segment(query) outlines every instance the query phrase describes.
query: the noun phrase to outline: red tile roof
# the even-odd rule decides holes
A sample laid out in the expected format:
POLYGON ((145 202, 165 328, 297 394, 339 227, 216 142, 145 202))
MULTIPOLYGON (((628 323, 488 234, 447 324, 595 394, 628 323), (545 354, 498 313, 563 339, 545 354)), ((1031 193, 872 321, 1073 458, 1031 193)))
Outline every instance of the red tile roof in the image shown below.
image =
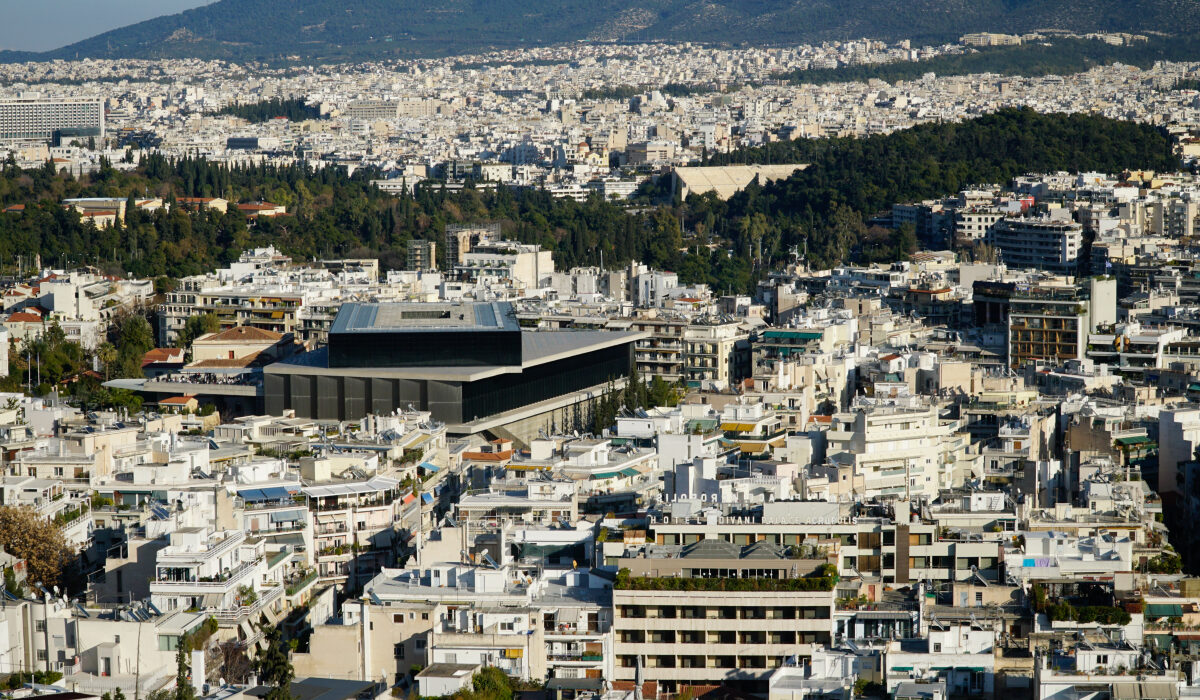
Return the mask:
POLYGON ((196 397, 191 395, 183 395, 181 396, 176 396, 163 399, 158 402, 160 404, 177 405, 184 405, 192 401, 196 400, 196 397))
POLYGON ((150 364, 159 363, 167 363, 182 362, 184 354, 183 348, 154 348, 144 354, 142 361, 142 366, 144 367, 150 364))
POLYGON ((34 313, 26 312, 17 312, 12 314, 8 317, 7 322, 12 323, 40 323, 43 321, 42 317, 34 313))
POLYGON ((236 327, 207 336, 196 341, 204 343, 213 342, 218 343, 244 341, 260 342, 265 341, 279 341, 285 336, 281 333, 250 326, 236 326, 236 327))

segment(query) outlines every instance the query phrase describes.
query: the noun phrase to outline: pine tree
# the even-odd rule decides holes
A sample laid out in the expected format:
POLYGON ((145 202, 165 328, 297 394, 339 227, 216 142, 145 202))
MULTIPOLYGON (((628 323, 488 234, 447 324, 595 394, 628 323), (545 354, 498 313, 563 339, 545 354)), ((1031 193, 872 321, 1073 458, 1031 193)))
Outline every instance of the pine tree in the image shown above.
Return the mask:
POLYGON ((266 634, 267 647, 259 656, 256 662, 260 683, 271 687, 264 700, 294 700, 289 688, 294 678, 294 670, 290 660, 288 644, 282 639, 281 630, 277 627, 272 627, 266 634))
POLYGON ((177 651, 176 664, 177 662, 176 684, 174 700, 195 700, 195 693, 190 676, 190 669, 186 658, 191 646, 185 636, 180 642, 177 651))

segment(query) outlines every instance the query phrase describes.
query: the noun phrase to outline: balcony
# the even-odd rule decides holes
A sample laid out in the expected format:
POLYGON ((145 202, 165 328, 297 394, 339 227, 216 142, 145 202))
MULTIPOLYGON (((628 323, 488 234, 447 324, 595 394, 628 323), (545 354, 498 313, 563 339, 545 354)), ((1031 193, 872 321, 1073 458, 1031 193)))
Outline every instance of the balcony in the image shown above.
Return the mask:
POLYGON ((172 588, 161 588, 165 587, 186 587, 191 588, 195 587, 212 590, 225 588, 243 576, 255 567, 255 562, 244 562, 228 573, 222 573, 212 577, 201 577, 193 579, 184 579, 158 578, 152 582, 152 587, 161 590, 172 590, 172 588))
POLYGON ((230 609, 218 610, 212 613, 212 617, 216 619, 219 626, 224 627, 233 627, 246 620, 250 619, 282 597, 285 589, 277 584, 263 589, 253 603, 230 609))
POLYGON ((546 637, 561 636, 601 636, 606 633, 601 630, 600 626, 582 626, 570 624, 555 624, 548 622, 543 625, 544 634, 546 637))
POLYGON ((310 569, 297 575, 289 577, 285 579, 286 593, 287 597, 292 597, 304 591, 318 579, 318 573, 316 569, 310 569))
POLYGON ((563 654, 547 654, 547 661, 553 663, 598 663, 603 661, 603 655, 596 653, 567 653, 563 654))

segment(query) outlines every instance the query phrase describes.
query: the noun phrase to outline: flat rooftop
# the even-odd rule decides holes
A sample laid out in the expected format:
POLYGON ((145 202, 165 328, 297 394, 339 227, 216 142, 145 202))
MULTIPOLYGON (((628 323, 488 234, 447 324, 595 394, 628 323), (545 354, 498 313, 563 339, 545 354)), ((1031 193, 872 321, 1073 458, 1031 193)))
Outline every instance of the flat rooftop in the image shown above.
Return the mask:
POLYGON ((500 302, 464 302, 460 303, 349 303, 343 305, 331 328, 330 333, 411 332, 457 330, 496 331, 511 331, 516 332, 520 330, 511 304, 500 302))
POLYGON ((522 362, 515 365, 489 365, 469 366, 437 365, 418 367, 330 367, 328 346, 286 358, 267 366, 264 370, 266 374, 305 374, 318 370, 321 374, 355 376, 368 374, 372 376, 445 381, 474 381, 502 374, 516 372, 557 360, 618 345, 628 344, 650 336, 648 332, 549 330, 545 331, 522 331, 520 337, 522 362))

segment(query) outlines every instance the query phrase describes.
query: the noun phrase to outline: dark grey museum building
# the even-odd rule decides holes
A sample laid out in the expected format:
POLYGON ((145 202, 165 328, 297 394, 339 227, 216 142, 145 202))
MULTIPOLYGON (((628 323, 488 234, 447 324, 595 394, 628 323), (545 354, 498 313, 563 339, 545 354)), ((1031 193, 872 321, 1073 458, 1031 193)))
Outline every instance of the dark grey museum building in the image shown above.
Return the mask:
POLYGON ((583 400, 628 375, 632 363, 634 342, 645 334, 607 331, 529 331, 520 329, 511 304, 499 302, 350 304, 343 305, 330 330, 328 346, 264 368, 264 395, 266 412, 276 415, 293 408, 297 416, 321 419, 356 420, 369 413, 388 414, 398 407, 429 411, 455 433, 473 432, 531 419, 583 400))

